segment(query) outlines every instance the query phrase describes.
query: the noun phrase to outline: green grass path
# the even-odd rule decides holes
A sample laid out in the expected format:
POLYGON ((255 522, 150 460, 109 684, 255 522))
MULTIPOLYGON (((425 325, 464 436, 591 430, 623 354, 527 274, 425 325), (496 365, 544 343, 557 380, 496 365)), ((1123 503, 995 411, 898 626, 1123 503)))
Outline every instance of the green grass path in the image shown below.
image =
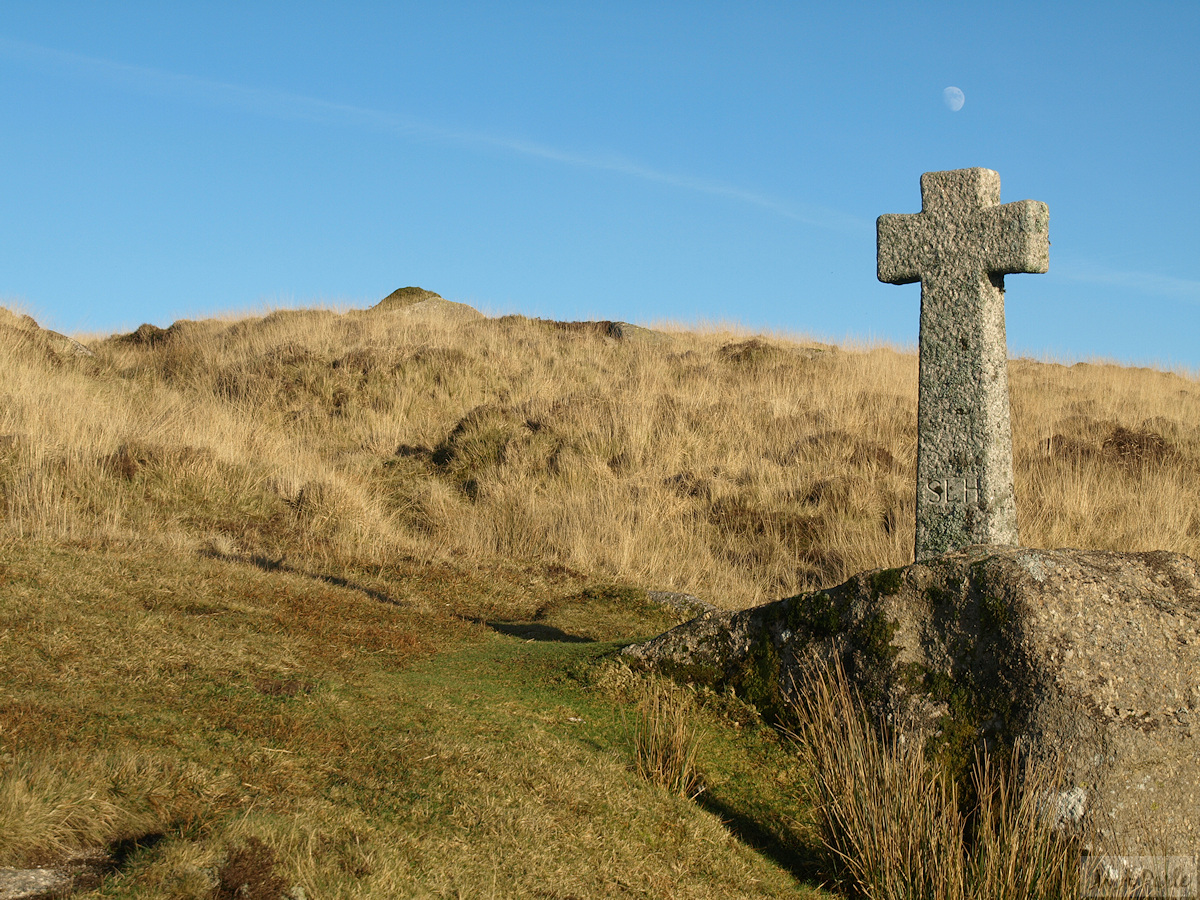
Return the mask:
POLYGON ((811 895, 813 838, 804 824, 803 776, 791 751, 728 698, 702 697, 695 713, 706 789, 695 801, 671 795, 631 772, 631 738, 640 680, 616 661, 620 644, 673 624, 638 593, 498 572, 494 579, 411 562, 388 572, 330 574, 247 560, 137 549, 10 544, 0 549, 0 811, 0 865, 50 861, 58 847, 115 846, 120 864, 87 897, 211 897, 235 850, 262 841, 263 853, 253 858, 264 885, 302 886, 308 897, 503 896, 562 897, 762 897, 811 895))

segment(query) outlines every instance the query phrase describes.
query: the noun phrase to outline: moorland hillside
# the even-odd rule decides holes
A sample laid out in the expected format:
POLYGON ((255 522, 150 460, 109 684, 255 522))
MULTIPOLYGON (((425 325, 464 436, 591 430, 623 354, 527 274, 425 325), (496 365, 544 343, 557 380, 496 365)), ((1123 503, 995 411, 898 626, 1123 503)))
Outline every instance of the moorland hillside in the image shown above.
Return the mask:
MULTIPOLYGON (((862 569, 903 564, 911 559, 915 458, 916 359, 889 347, 843 348, 781 337, 692 330, 647 331, 474 314, 468 307, 415 296, 366 311, 282 310, 256 318, 180 322, 89 342, 93 356, 64 351, 11 322, 0 331, 0 502, 7 534, 90 541, 148 540, 336 566, 380 564, 397 553, 487 566, 496 560, 519 560, 697 594, 721 606, 740 607, 839 581, 862 569)), ((1200 467, 1200 388, 1193 378, 1147 369, 1015 360, 1011 365, 1012 415, 1020 533, 1027 546, 1200 552, 1200 513, 1195 486, 1200 467)))
MULTIPOLYGON (((267 315, 192 321, 77 342, 0 309, 0 866, 54 865, 80 852, 96 861, 76 881, 77 896, 142 898, 487 896, 830 897, 831 869, 815 824, 812 775, 793 745, 737 697, 639 675, 620 663, 620 647, 677 625, 691 611, 650 601, 649 590, 685 592, 736 609, 912 560, 917 358, 889 347, 838 347, 778 335, 488 317, 423 291, 401 290, 370 311, 280 310, 267 315)), ((1010 366, 1019 524, 1028 546, 1200 552, 1200 388, 1194 378, 1154 370, 1014 360, 1010 366)))

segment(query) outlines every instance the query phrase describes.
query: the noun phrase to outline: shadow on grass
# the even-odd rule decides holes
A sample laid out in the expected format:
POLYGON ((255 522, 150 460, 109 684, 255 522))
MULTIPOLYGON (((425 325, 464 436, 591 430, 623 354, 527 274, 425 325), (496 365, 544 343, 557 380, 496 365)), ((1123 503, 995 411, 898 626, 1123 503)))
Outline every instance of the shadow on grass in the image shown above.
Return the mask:
POLYGON ((796 879, 806 884, 818 886, 831 882, 827 859, 819 846, 799 844, 784 840, 754 818, 731 805, 706 793, 701 793, 693 802, 719 818, 732 834, 747 845, 793 875, 796 879))
MULTIPOLYGON (((283 558, 274 559, 261 555, 247 555, 223 553, 212 548, 199 551, 201 556, 220 561, 252 566, 266 572, 279 572, 296 575, 358 592, 376 601, 396 606, 405 606, 404 602, 378 590, 362 585, 340 576, 308 571, 287 564, 283 558)), ((553 626, 535 622, 512 622, 490 621, 473 617, 456 615, 457 618, 490 628, 498 633, 519 638, 527 641, 569 643, 595 643, 593 638, 571 634, 553 626)))
POLYGON ((135 854, 154 848, 166 838, 165 833, 155 832, 135 837, 125 838, 109 846, 106 851, 101 850, 94 853, 78 856, 62 867, 70 876, 69 884, 52 888, 46 893, 16 893, 14 897, 51 898, 65 897, 78 892, 94 890, 102 886, 106 877, 119 872, 129 863, 135 854))
POLYGON ((280 572, 297 575, 338 587, 356 591, 379 602, 397 606, 406 605, 402 602, 385 593, 351 581, 343 577, 302 570, 288 564, 281 558, 276 560, 260 555, 244 555, 223 553, 213 549, 200 550, 200 555, 212 559, 252 566, 266 572, 280 572))
POLYGON ((485 625, 498 633, 515 637, 528 641, 568 643, 595 643, 594 639, 587 637, 571 634, 553 626, 539 623, 505 622, 489 621, 472 619, 475 623, 485 625))

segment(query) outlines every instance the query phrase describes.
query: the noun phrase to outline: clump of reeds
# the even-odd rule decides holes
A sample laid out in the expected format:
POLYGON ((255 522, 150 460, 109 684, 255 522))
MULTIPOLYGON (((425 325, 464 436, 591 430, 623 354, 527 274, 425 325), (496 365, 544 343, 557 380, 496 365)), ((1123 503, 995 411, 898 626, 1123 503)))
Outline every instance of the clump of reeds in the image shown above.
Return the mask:
POLYGON ((654 680, 647 683, 643 689, 632 731, 635 769, 647 780, 676 794, 691 799, 703 792, 702 778, 696 764, 698 744, 696 730, 693 724, 694 704, 682 690, 654 680))
POLYGON ((1000 900, 1056 900, 1079 895, 1080 842, 1060 829, 1048 801, 1057 774, 1054 766, 1035 765, 1026 748, 1020 746, 999 766, 982 750, 976 755, 971 775, 974 797, 965 805, 952 778, 936 762, 927 759, 921 743, 894 730, 882 735, 874 726, 839 663, 816 676, 797 708, 803 750, 813 770, 819 825, 844 889, 851 895, 879 900, 954 900, 969 898, 1000 900))

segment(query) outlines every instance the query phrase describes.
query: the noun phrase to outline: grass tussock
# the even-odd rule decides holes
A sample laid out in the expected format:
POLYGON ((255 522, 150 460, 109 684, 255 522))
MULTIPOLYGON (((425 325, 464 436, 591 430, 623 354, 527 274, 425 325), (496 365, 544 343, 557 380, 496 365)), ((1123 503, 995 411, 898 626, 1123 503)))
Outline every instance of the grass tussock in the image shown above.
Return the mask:
POLYGON ((208 772, 195 765, 183 765, 168 757, 154 758, 131 751, 103 754, 87 760, 68 754, 32 759, 9 755, 0 771, 0 858, 7 865, 31 865, 70 854, 160 834, 168 828, 187 828, 213 813, 229 800, 231 785, 229 776, 208 772))
POLYGON ((655 680, 647 682, 637 708, 632 734, 636 770, 642 777, 676 795, 690 799, 697 797, 704 790, 702 776, 697 767, 698 738, 693 718, 695 711, 694 704, 683 689, 655 680))
POLYGON ((922 742, 893 733, 879 734, 837 663, 813 679, 811 690, 798 705, 799 737, 812 767, 822 838, 835 859, 846 890, 854 896, 884 900, 964 900, 971 897, 992 900, 1056 900, 1081 896, 1082 841, 1061 829, 1054 815, 1054 765, 1033 765, 1030 755, 1018 748, 998 765, 985 751, 976 755, 971 774, 971 799, 967 804, 943 769, 927 760, 922 742))

